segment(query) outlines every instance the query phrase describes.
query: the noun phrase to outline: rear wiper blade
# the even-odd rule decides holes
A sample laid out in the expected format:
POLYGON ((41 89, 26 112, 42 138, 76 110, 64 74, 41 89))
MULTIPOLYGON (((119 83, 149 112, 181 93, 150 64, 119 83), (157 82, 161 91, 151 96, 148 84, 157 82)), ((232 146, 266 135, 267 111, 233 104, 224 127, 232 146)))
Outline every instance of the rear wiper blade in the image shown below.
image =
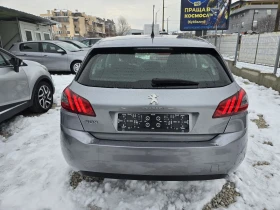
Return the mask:
POLYGON ((179 79, 169 79, 159 78, 155 78, 153 79, 152 80, 152 86, 155 87, 155 86, 157 87, 174 86, 195 86, 199 85, 199 83, 194 81, 185 80, 179 79))

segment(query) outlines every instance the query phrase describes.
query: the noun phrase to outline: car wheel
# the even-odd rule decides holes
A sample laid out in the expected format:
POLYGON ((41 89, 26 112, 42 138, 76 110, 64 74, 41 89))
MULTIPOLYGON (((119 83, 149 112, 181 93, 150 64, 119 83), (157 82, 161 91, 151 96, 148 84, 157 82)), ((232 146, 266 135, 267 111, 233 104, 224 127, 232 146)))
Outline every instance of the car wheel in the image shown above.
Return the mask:
POLYGON ((32 111, 36 113, 44 113, 46 112, 52 107, 53 103, 53 92, 52 88, 50 84, 46 82, 40 82, 37 86, 35 90, 33 101, 33 105, 31 108, 32 111))
POLYGON ((81 64, 81 62, 80 61, 76 61, 72 63, 71 67, 71 71, 73 74, 77 74, 78 70, 79 71, 81 64))

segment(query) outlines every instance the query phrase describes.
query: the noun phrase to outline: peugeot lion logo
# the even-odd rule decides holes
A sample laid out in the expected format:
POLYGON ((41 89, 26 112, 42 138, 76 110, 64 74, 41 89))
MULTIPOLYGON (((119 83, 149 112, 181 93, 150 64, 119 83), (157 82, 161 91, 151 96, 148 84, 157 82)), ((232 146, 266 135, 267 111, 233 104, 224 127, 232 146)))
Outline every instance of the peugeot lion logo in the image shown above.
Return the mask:
POLYGON ((151 100, 150 104, 153 105, 157 105, 158 103, 158 99, 157 101, 158 96, 155 94, 150 94, 152 95, 148 96, 148 99, 152 99, 151 100))

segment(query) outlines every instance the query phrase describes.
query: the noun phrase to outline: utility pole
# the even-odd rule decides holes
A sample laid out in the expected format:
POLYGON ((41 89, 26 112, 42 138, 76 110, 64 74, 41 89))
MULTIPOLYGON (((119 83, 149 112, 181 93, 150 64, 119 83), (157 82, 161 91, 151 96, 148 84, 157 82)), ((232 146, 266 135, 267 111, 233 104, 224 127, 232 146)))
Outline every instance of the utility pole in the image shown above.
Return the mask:
POLYGON ((256 11, 254 9, 254 12, 253 17, 251 30, 254 31, 254 22, 256 11))
POLYGON ((164 1, 166 0, 163 0, 163 11, 162 24, 162 32, 164 29, 164 18, 165 6, 165 2, 164 1))
POLYGON ((277 32, 279 28, 280 13, 280 1, 278 1, 278 7, 276 19, 275 23, 275 27, 274 32, 277 32))

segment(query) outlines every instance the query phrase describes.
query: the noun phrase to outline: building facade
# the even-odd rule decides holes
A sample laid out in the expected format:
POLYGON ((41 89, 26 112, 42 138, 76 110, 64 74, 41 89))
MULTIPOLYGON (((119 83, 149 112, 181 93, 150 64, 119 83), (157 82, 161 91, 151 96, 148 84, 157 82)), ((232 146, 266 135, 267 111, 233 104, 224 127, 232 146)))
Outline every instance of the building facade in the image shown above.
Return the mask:
POLYGON ((54 23, 52 21, 27 13, 9 8, 4 7, 0 6, 0 47, 9 50, 12 45, 16 42, 28 41, 51 40, 52 38, 52 30, 51 28, 54 23))
POLYGON ((105 29, 105 20, 101 18, 89 15, 87 15, 83 12, 80 12, 77 10, 73 12, 69 10, 60 10, 56 9, 51 11, 49 10, 48 9, 47 14, 42 14, 39 16, 61 23, 53 27, 53 30, 57 39, 70 38, 70 39, 81 38, 100 37, 104 37, 106 36, 105 29))
POLYGON ((278 2, 277 0, 243 0, 235 2, 231 6, 231 11, 229 24, 229 28, 226 33, 236 33, 240 30, 241 34, 249 31, 255 31, 261 33, 274 31, 275 21, 277 12, 278 2))

